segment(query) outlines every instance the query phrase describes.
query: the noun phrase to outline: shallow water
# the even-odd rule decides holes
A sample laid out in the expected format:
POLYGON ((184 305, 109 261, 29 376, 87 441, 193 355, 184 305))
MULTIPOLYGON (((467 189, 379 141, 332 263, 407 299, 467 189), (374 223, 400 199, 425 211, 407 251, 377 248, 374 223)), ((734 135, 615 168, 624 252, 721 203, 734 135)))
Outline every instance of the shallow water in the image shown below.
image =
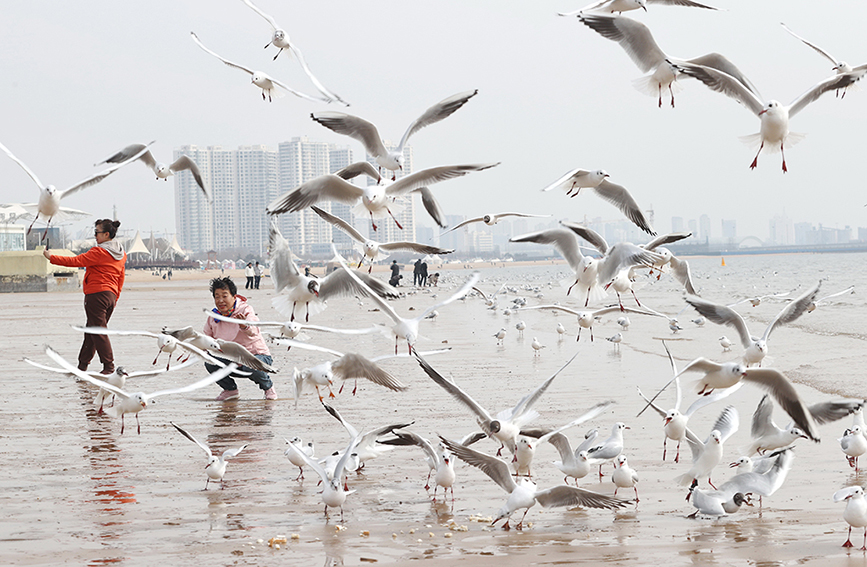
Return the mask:
MULTIPOLYGON (((343 524, 336 509, 326 521, 312 470, 296 483, 297 470, 284 456, 284 436, 315 440, 317 457, 345 447, 347 435, 308 392, 295 409, 289 382, 293 370, 322 362, 326 354, 274 348, 278 401, 265 401, 251 382, 240 381, 241 401, 214 403, 217 387, 161 398, 140 415, 141 435, 130 417, 121 436, 119 420, 97 415, 91 401, 95 388, 63 375, 43 372, 20 361, 23 355, 45 363, 45 342, 74 361, 81 339, 69 326, 83 319, 80 293, 16 294, 4 317, 11 338, 4 350, 9 361, 4 377, 7 395, 0 399, 4 464, 0 471, 0 564, 123 564, 222 565, 270 563, 352 565, 372 562, 400 564, 431 557, 464 564, 562 564, 610 562, 614 564, 741 565, 829 564, 864 559, 864 552, 841 549, 847 530, 840 505, 830 501, 835 489, 865 480, 850 470, 835 440, 850 421, 821 426, 822 444, 800 443, 788 482, 759 511, 753 508, 715 522, 685 519, 693 510, 672 478, 689 469, 686 446, 681 464, 661 460, 661 419, 651 412, 635 417, 642 406, 635 387, 653 393, 671 377, 660 339, 665 339, 680 366, 698 356, 729 361, 743 349, 723 354, 717 338, 737 336, 732 329, 688 323, 696 315, 686 310, 679 319, 684 331, 672 336, 664 319, 634 316, 619 351, 602 339, 617 332, 615 313, 594 326, 595 341, 573 339, 578 325, 571 315, 527 310, 508 317, 490 310, 476 297, 439 309, 439 319, 422 323, 419 351, 449 346, 453 351, 428 358, 434 368, 452 378, 492 412, 508 408, 579 352, 537 404, 539 426, 560 426, 596 402, 612 398, 617 404, 587 425, 567 433, 574 440, 591 427, 599 427, 604 439, 615 420, 628 423, 625 454, 640 476, 640 503, 618 512, 531 508, 525 531, 491 529, 471 517, 493 517, 506 495, 481 472, 459 462, 454 504, 432 501, 423 487, 427 469, 419 449, 398 447, 351 478, 343 524), (168 425, 171 419, 218 451, 249 444, 228 468, 223 491, 213 482, 205 492, 204 453, 168 425), (266 545, 273 536, 299 534, 278 550, 266 545), (529 346, 534 335, 546 346, 537 358, 529 346), (556 323, 562 322, 571 334, 558 342, 556 323), (529 325, 522 339, 513 327, 520 318, 529 325), (502 347, 492 335, 502 326, 508 330, 502 347), (449 521, 469 531, 451 531, 449 521)), ((689 259, 703 297, 728 304, 744 297, 808 287, 823 277, 821 296, 855 284, 856 294, 839 297, 772 335, 768 363, 791 377, 808 403, 839 396, 866 397, 859 370, 865 365, 864 254, 739 257, 689 259)), ((413 421, 412 430, 426 437, 459 437, 475 426, 471 414, 430 381, 412 360, 396 359, 382 365, 411 387, 402 394, 361 383, 356 397, 345 390, 332 403, 359 429, 413 421)), ((167 282, 129 281, 112 320, 112 328, 158 331, 162 326, 204 325, 203 309, 211 306, 205 280, 167 282)), ((529 304, 557 302, 575 307, 558 282, 567 276, 563 265, 519 267, 483 267, 481 288, 492 291, 505 281, 517 287, 540 286, 543 298, 521 289, 529 304)), ((341 298, 311 321, 323 325, 360 327, 386 320, 367 302, 341 298)), ((668 275, 659 281, 646 277, 636 293, 642 303, 671 315, 683 308, 682 294, 668 275)), ((726 444, 726 463, 749 444, 749 420, 762 392, 749 385, 726 401, 739 409, 741 428, 726 444)), ((131 370, 149 369, 157 350, 152 338, 114 337, 116 360, 131 370)), ((394 351, 393 342, 380 336, 338 337, 319 333, 310 339, 334 349, 377 355, 394 351)), ((152 391, 196 380, 204 371, 195 367, 170 374, 128 381, 128 390, 152 391)), ((532 472, 541 488, 562 482, 553 446, 539 447, 532 472)), ((739 306, 754 334, 760 334, 785 303, 768 300, 757 307, 739 306)), ((398 312, 407 314, 436 302, 431 293, 417 293, 393 303, 398 312)), ((261 319, 283 320, 270 306, 271 289, 249 293, 261 319)), ((723 403, 701 410, 690 425, 704 438, 723 403)), ((435 292, 441 300, 469 273, 448 270, 435 292)), ((586 488, 613 494, 609 464, 601 483, 591 475, 579 481, 586 488)), ((673 406, 674 392, 661 395, 662 406, 673 406)), ((726 480, 730 470, 718 467, 713 479, 726 480)), ((497 445, 483 440, 478 449, 493 453, 497 445)), ((789 419, 777 408, 776 421, 782 427, 789 419)))

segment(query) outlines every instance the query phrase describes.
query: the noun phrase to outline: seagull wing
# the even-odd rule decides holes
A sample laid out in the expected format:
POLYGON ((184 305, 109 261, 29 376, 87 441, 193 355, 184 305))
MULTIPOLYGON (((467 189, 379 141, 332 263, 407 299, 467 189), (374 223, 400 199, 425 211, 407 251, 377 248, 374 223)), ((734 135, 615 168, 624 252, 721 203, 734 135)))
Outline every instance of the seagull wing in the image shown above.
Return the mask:
POLYGON ((449 304, 466 296, 473 288, 480 278, 480 272, 474 271, 470 277, 458 291, 442 301, 430 306, 421 313, 416 319, 421 320, 431 313, 435 310, 449 304))
MULTIPOLYGON (((532 392, 520 400, 511 413, 510 420, 514 422, 519 420, 523 415, 527 414, 550 385, 555 377, 573 362, 579 353, 577 351, 562 367, 555 372, 538 387, 532 392)), ((602 407, 596 406, 579 419, 578 423, 588 420, 597 415, 609 404, 605 403, 602 407), (590 416, 582 420, 586 415, 590 416)))
POLYGON ((790 34, 811 48, 830 61, 835 67, 838 65, 839 61, 835 58, 829 53, 813 43, 808 41, 802 37, 796 34, 791 30, 783 23, 780 25, 790 34))
POLYGON ((367 161, 362 161, 351 164, 333 173, 347 181, 361 175, 366 175, 380 183, 381 177, 375 167, 367 161))
POLYGON ((243 71, 250 75, 254 75, 254 71, 248 68, 225 59, 216 53, 212 51, 203 45, 195 33, 191 32, 191 37, 196 44, 203 50, 221 61, 225 64, 229 66, 243 71))
POLYGON ((821 279, 817 285, 810 289, 800 296, 789 303, 775 318, 767 327, 762 338, 766 341, 770 336, 771 332, 778 327, 793 322, 806 312, 811 305, 815 302, 821 283, 821 279))
POLYGON ((493 419, 486 409, 479 405, 476 401, 453 382, 445 378, 429 365, 426 360, 416 353, 416 358, 424 372, 437 384, 458 401, 473 412, 482 423, 485 429, 493 419))
POLYGON ((710 301, 694 296, 685 297, 685 301, 692 306, 703 316, 714 323, 728 326, 734 328, 738 333, 743 347, 748 348, 752 343, 752 339, 746 324, 742 316, 730 307, 714 303, 710 301))
POLYGON ((342 424, 347 431, 351 438, 359 438, 359 434, 358 430, 342 418, 341 414, 333 407, 323 402, 322 403, 325 410, 342 424))
POLYGON ((61 199, 73 194, 80 190, 93 185, 101 181, 120 168, 136 160, 148 151, 146 146, 128 159, 122 162, 113 165, 96 174, 92 175, 70 187, 59 192, 61 199))
POLYGON ((743 105, 758 117, 765 107, 762 100, 751 90, 736 78, 727 73, 708 66, 694 64, 687 62, 679 62, 675 64, 677 70, 700 81, 712 90, 723 94, 735 100, 743 105))
POLYGON ((193 442, 201 448, 210 458, 213 454, 209 447, 197 439, 189 433, 176 424, 170 420, 170 424, 184 436, 188 439, 193 442))
POLYGON ((440 255, 452 253, 455 250, 441 248, 434 246, 411 242, 403 241, 405 242, 394 242, 384 243, 380 245, 380 249, 387 252, 406 251, 414 252, 419 254, 434 255, 440 255))
POLYGON ((412 193, 417 193, 421 196, 422 204, 427 212, 440 228, 445 228, 447 225, 445 214, 432 192, 428 187, 424 186, 413 190, 412 193))
MULTIPOLYGON (((421 448, 429 459, 436 465, 438 465, 440 460, 440 456, 430 441, 410 431, 393 431, 393 434, 398 438, 394 441, 400 440, 398 444, 408 444, 415 445, 421 448)), ((394 444, 386 440, 380 443, 390 444, 394 444)))
MULTIPOLYGON (((67 372, 72 374, 79 378, 110 392, 122 398, 129 398, 130 394, 111 384, 93 377, 75 367, 68 362, 53 349, 46 345, 46 354, 67 372)), ((24 360, 34 366, 45 368, 45 367, 25 358, 24 360)))
POLYGON ((655 41, 648 27, 641 23, 630 18, 598 15, 579 15, 577 19, 604 37, 620 44, 620 45, 641 71, 646 73, 655 70, 657 66, 664 63, 668 56, 663 52, 655 41))
POLYGON ((319 296, 323 301, 333 297, 360 294, 366 294, 372 297, 382 297, 395 298, 399 296, 396 290, 382 281, 367 274, 355 272, 356 278, 352 278, 348 271, 335 270, 320 280, 319 296), (363 287, 358 284, 359 280, 364 282, 363 287))
POLYGON ((455 112, 459 109, 474 96, 479 92, 476 88, 475 90, 458 93, 439 102, 427 109, 422 115, 412 122, 405 132, 396 151, 401 154, 408 140, 414 133, 427 126, 433 124, 446 118, 455 112))
POLYGON ((334 111, 311 113, 311 119, 336 133, 348 136, 362 143, 367 153, 372 156, 385 156, 388 152, 382 142, 379 132, 374 124, 356 116, 334 111))
POLYGON ((251 0, 241 0, 269 23, 273 31, 280 29, 278 25, 274 18, 264 12, 252 3, 251 0))
POLYGON ((573 231, 565 228, 555 228, 521 235, 510 238, 510 242, 530 242, 540 244, 549 244, 554 246, 567 262, 572 270, 576 272, 583 269, 583 263, 584 257, 580 250, 578 241, 573 231))
POLYGON ((522 310, 548 309, 564 311, 565 312, 577 316, 581 316, 582 312, 563 306, 559 305, 538 305, 536 306, 523 307, 522 310))
POLYGON ((743 73, 737 66, 724 56, 718 53, 711 53, 692 59, 687 60, 688 63, 705 66, 727 74, 739 82, 745 88, 758 96, 758 90, 755 86, 743 73))
POLYGON ((560 485, 548 489, 536 492, 535 497, 539 504, 546 508, 569 506, 579 506, 592 508, 617 509, 626 506, 630 501, 616 498, 581 488, 564 485, 560 485))
POLYGON ((601 198, 616 206, 633 223, 642 230, 648 234, 655 235, 655 233, 635 200, 626 188, 621 185, 613 183, 605 179, 593 189, 601 198))
POLYGON ((560 224, 567 228, 589 243, 590 245, 594 247, 602 254, 606 254, 609 249, 608 243, 606 241, 600 234, 588 228, 576 223, 561 221, 560 224))
POLYGON ((162 333, 163 334, 169 335, 181 341, 186 341, 195 338, 199 335, 198 331, 194 330, 192 326, 188 326, 178 329, 169 329, 163 326, 162 333))
MULTIPOLYGON (((176 173, 179 171, 188 170, 193 176, 197 184, 201 189, 209 202, 213 202, 213 196, 211 191, 204 183, 200 170, 194 161, 188 156, 184 155, 179 158, 169 166, 170 171, 176 173)), ((149 151, 148 153, 144 155, 149 155, 149 151)))
POLYGON ((359 354, 349 353, 344 355, 331 364, 334 375, 344 380, 355 378, 364 378, 374 383, 394 391, 402 391, 408 388, 402 383, 389 373, 370 360, 359 354))
POLYGON ((242 324, 260 327, 281 327, 285 324, 281 322, 261 321, 253 321, 231 317, 227 317, 217 313, 207 308, 203 308, 203 310, 209 317, 219 321, 227 322, 237 324, 242 324))
POLYGON ((220 339, 215 339, 220 346, 219 356, 252 369, 272 373, 277 372, 277 369, 255 357, 252 353, 239 343, 220 339))
POLYGON ((206 377, 198 381, 183 387, 158 391, 147 395, 149 399, 164 395, 189 392, 194 390, 199 389, 214 383, 226 377, 238 368, 238 364, 231 363, 230 364, 218 370, 206 377))
POLYGON ((325 221, 342 230, 346 233, 353 239, 358 242, 363 244, 367 239, 359 232, 347 221, 323 210, 316 206, 312 206, 311 209, 325 221))
POLYGON ((343 356, 344 353, 325 347, 292 339, 273 337, 272 341, 276 344, 289 347, 295 347, 307 350, 327 353, 339 357, 343 356))
POLYGON ((272 77, 269 77, 272 83, 292 94, 300 98, 308 100, 315 102, 331 102, 330 100, 323 98, 316 97, 303 93, 292 88, 283 82, 276 79, 272 77))
MULTIPOLYGON (((147 146, 143 144, 133 144, 127 146, 118 152, 99 162, 93 165, 97 166, 106 163, 120 163, 125 161, 135 155, 139 154, 141 150, 146 148, 147 146)), ((146 151, 138 158, 149 168, 153 170, 156 166, 156 161, 153 157, 150 151, 146 151)))
POLYGON ((815 424, 811 415, 792 384, 782 373, 775 369, 765 368, 750 368, 745 371, 744 380, 761 386, 770 392, 783 409, 792 419, 799 428, 813 441, 817 441, 815 424))
MULTIPOLYGON (((287 450, 292 452, 297 456, 301 458, 303 462, 320 476, 322 482, 328 484, 330 480, 324 468, 319 464, 317 460, 310 457, 295 445, 290 443, 287 450)), ((346 454, 351 453, 348 450, 346 454)))
POLYGON ((658 236, 642 246, 647 250, 654 251, 657 247, 677 242, 691 236, 692 232, 679 232, 675 233, 669 233, 658 236))
POLYGON ((670 6, 689 7, 701 8, 713 10, 719 10, 719 8, 697 2, 693 0, 646 0, 648 4, 658 4, 670 6))
POLYGON ((463 221, 460 223, 442 232, 440 236, 444 235, 457 229, 469 224, 479 222, 484 222, 484 216, 479 217, 471 218, 463 221))
POLYGON ((391 197, 396 197, 408 194, 416 189, 436 183, 455 178, 460 177, 472 172, 485 170, 499 165, 499 161, 495 163, 440 166, 425 169, 408 175, 397 180, 386 188, 386 194, 391 197))
POLYGON ((794 451, 790 448, 779 451, 773 464, 768 471, 764 473, 751 472, 736 475, 731 479, 720 486, 718 490, 733 494, 739 492, 746 494, 758 494, 765 497, 770 496, 780 488, 785 480, 794 460, 794 451))
POLYGON ((267 214, 276 215, 288 212, 295 212, 311 206, 321 201, 335 201, 353 206, 362 196, 365 190, 346 181, 337 175, 328 174, 313 179, 282 195, 270 203, 266 209, 267 214))
POLYGON ((317 89, 325 98, 326 102, 339 102, 345 106, 349 106, 349 104, 336 94, 325 87, 313 74, 309 68, 301 51, 296 45, 290 43, 290 49, 296 56, 304 72, 308 77, 317 89))
POLYGON ((677 375, 677 377, 687 372, 694 371, 705 373, 708 373, 718 371, 722 368, 722 365, 703 357, 695 359, 685 366, 677 375))
POLYGON ((32 180, 36 183, 40 190, 44 188, 44 186, 39 179, 26 164, 15 156, 12 152, 1 143, 0 144, 0 148, 28 174, 32 180))
MULTIPOLYGON (((403 320, 391 306, 374 290, 366 283, 370 280, 376 281, 381 286, 385 285, 374 278, 362 278, 361 276, 366 274, 361 274, 347 267, 342 257, 336 256, 343 270, 355 283, 361 290, 377 304, 381 311, 387 315, 395 324, 399 324, 403 320)), ((322 293, 322 289, 320 285, 320 296, 322 293)), ((338 272, 332 272, 331 276, 338 272)))
POLYGON ((664 418, 667 416, 667 412, 658 406, 651 400, 644 395, 639 386, 638 391, 639 395, 644 399, 647 404, 647 406, 657 412, 660 416, 664 418))
POLYGON ((857 409, 863 408, 864 400, 853 400, 855 401, 831 402, 824 402, 815 404, 808 407, 809 412, 817 424, 821 424, 833 422, 852 414, 857 409))
POLYGON ((277 225, 276 220, 272 218, 269 231, 269 264, 271 276, 274 283, 275 291, 278 293, 284 289, 294 287, 298 285, 300 281, 300 273, 292 258, 292 253, 288 242, 282 235, 277 225))
POLYGON ((712 429, 719 431, 721 439, 720 443, 724 443, 739 427, 739 416, 735 406, 728 406, 721 413, 714 425, 712 429))
POLYGON ((760 401, 753 415, 751 426, 751 434, 753 438, 758 438, 769 434, 773 434, 777 429, 772 420, 773 405, 768 394, 765 394, 760 401))
POLYGON ((158 339, 160 338, 160 334, 152 333, 144 331, 132 331, 114 330, 101 327, 86 327, 72 326, 73 330, 91 334, 111 335, 128 336, 143 336, 158 339))
POLYGON ((563 188, 570 190, 575 185, 582 187, 579 180, 590 174, 590 171, 581 168, 577 168, 568 172, 541 190, 543 192, 547 192, 557 188, 563 188))
POLYGON ((710 395, 701 396, 692 403, 684 413, 688 417, 692 416, 696 411, 704 407, 727 397, 739 390, 744 384, 743 380, 730 387, 723 389, 716 389, 710 395))
POLYGON ((684 286, 685 290, 688 294, 698 296, 698 293, 694 286, 692 279, 688 261, 672 256, 670 261, 670 265, 672 269, 672 274, 679 283, 684 286))
POLYGON ((651 265, 658 261, 661 257, 659 254, 646 250, 634 244, 627 242, 623 242, 613 245, 600 263, 598 271, 598 281, 601 283, 606 283, 610 281, 623 269, 637 265, 651 265))
POLYGON ((512 478, 509 465, 500 459, 477 451, 468 447, 459 444, 440 436, 443 445, 452 453, 469 464, 478 468, 492 479, 496 483, 510 495, 517 486, 512 478))

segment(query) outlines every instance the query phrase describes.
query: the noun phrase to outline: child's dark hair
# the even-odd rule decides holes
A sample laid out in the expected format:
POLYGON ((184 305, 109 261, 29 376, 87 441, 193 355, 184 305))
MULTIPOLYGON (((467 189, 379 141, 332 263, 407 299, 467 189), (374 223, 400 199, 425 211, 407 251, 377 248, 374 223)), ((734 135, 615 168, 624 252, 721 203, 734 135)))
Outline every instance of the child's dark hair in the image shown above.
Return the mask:
POLYGON ((120 221, 109 219, 100 219, 95 222, 96 229, 102 232, 108 233, 110 238, 112 239, 116 236, 117 230, 121 224, 120 221))
POLYGON ((216 290, 223 289, 227 289, 232 296, 237 295, 237 289, 236 285, 229 276, 219 278, 215 278, 210 281, 210 291, 214 296, 216 290))

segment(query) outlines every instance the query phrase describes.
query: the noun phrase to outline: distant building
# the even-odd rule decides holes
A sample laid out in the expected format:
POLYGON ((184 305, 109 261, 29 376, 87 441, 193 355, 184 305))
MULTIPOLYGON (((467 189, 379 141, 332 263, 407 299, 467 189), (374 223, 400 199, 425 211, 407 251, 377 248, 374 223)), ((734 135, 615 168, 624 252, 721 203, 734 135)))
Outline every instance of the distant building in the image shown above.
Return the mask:
POLYGON ((698 237, 702 240, 708 242, 711 238, 711 222, 709 216, 704 214, 699 217, 699 233, 698 237))
POLYGON ((696 239, 699 237, 697 226, 697 222, 694 218, 688 221, 688 231, 692 234, 691 238, 696 239))
POLYGON ((784 214, 774 216, 769 222, 769 242, 776 245, 791 245, 795 244, 794 230, 794 226, 790 219, 784 214))
POLYGON ((727 220, 723 219, 721 222, 722 237, 724 242, 729 243, 735 243, 737 239, 736 220, 727 220))
POLYGON ((684 229, 684 221, 682 217, 672 217, 671 222, 671 232, 682 232, 684 229))

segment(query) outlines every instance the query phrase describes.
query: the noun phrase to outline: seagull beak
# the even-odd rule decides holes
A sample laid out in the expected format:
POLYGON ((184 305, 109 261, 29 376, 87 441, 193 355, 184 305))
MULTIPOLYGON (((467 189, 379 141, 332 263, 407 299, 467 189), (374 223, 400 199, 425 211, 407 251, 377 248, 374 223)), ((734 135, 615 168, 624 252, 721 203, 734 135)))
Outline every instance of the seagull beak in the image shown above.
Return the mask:
POLYGON ((143 409, 147 407, 147 404, 143 399, 140 403, 143 409))
POLYGON ((664 425, 668 425, 671 421, 673 419, 666 417, 664 420, 664 425))
POLYGON ((731 462, 729 466, 731 468, 737 468, 739 463, 735 462, 731 462))
POLYGON ((760 116, 767 112, 769 110, 767 109, 762 109, 758 114, 758 116, 760 116))
POLYGON ((316 290, 312 291, 317 298, 319 297, 319 292, 316 290))
POLYGON ((747 496, 746 495, 744 503, 748 506, 753 507, 753 505, 750 498, 747 496))

